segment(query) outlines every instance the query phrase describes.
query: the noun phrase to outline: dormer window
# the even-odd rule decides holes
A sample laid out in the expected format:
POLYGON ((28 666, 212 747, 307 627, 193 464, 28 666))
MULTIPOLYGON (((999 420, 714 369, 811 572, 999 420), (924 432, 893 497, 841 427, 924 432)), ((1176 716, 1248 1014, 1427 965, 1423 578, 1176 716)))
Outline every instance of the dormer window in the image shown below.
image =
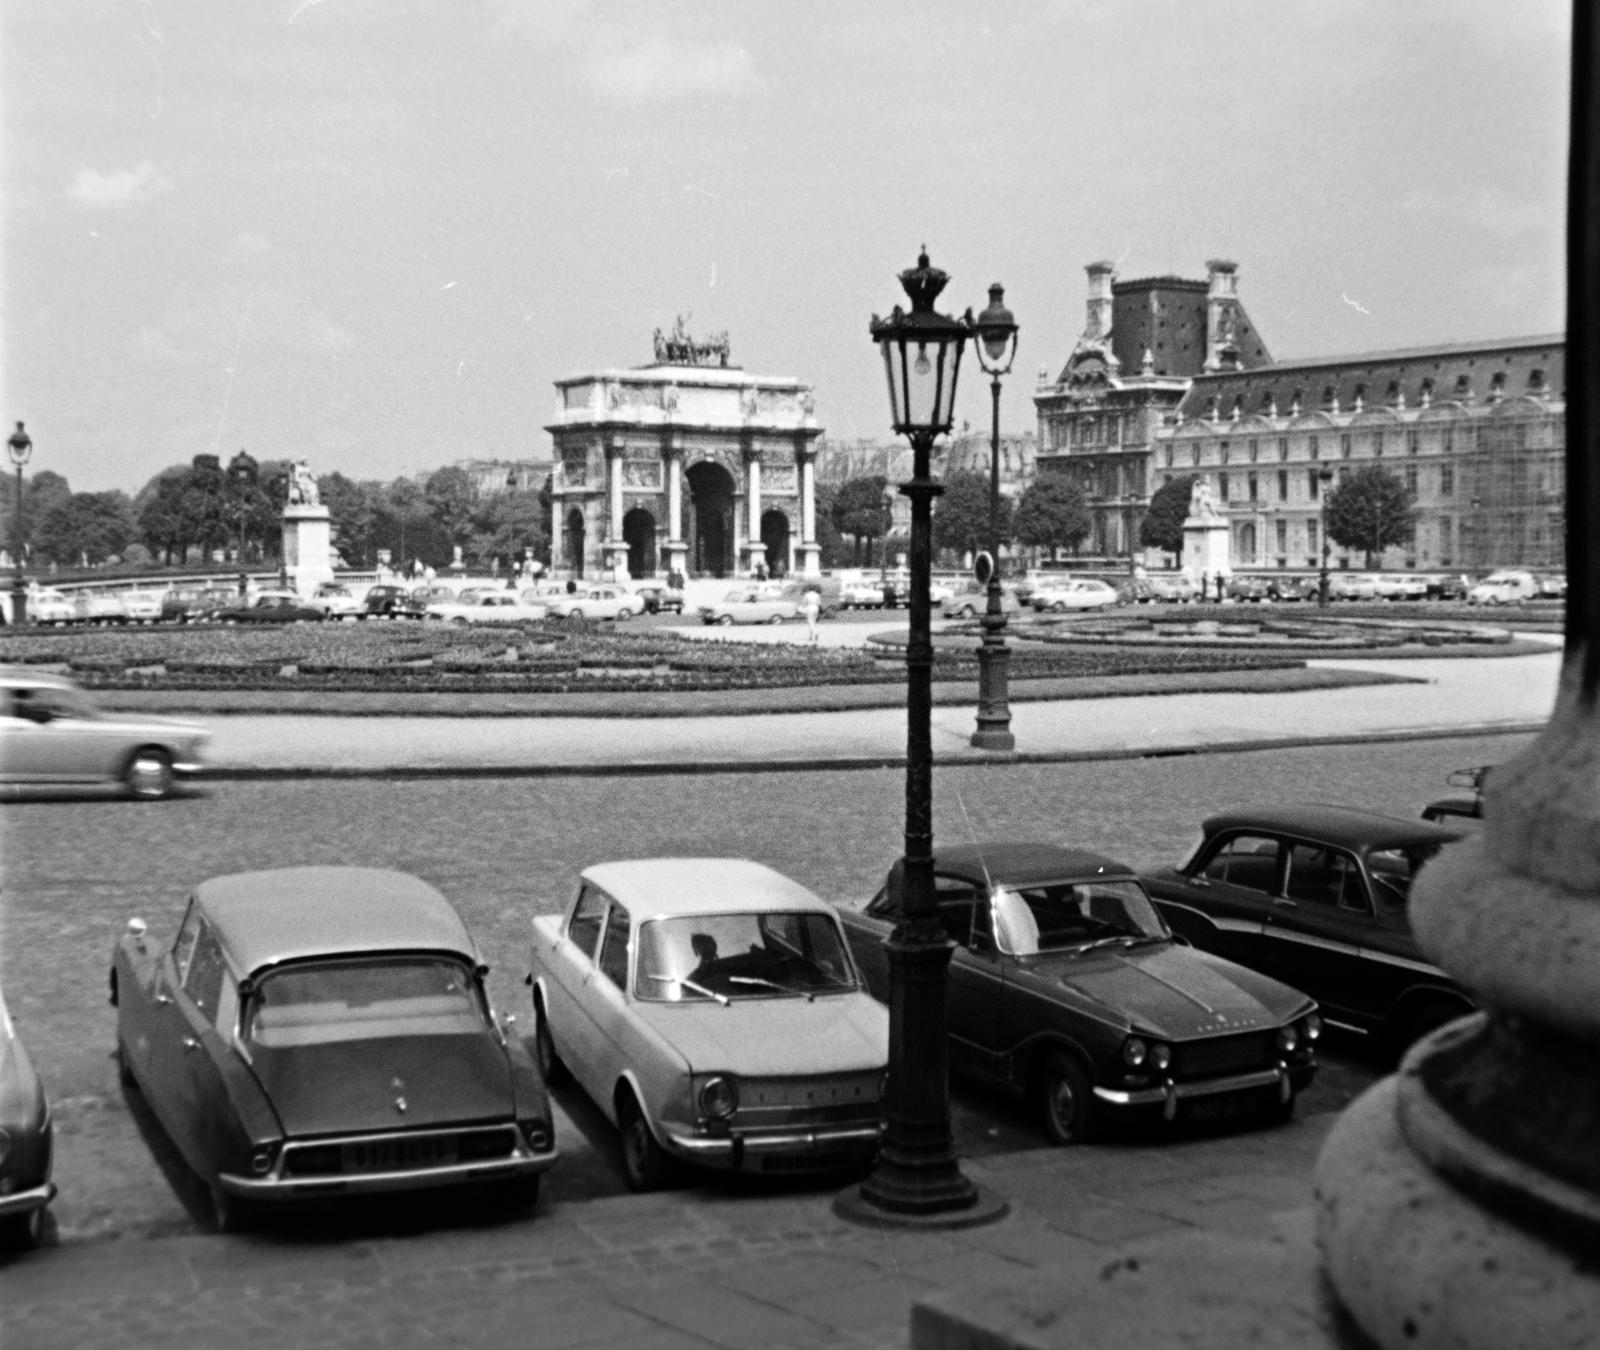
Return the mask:
POLYGON ((1454 391, 1456 399, 1462 401, 1470 400, 1471 394, 1471 378, 1464 374, 1457 378, 1454 391))
POLYGON ((1498 401, 1504 397, 1505 377, 1504 372, 1497 372, 1492 376, 1488 398, 1492 402, 1498 401))
POLYGON ((1404 406, 1404 401, 1400 386, 1397 381, 1391 381, 1388 386, 1385 397, 1386 405, 1392 408, 1404 406))
POLYGON ((1420 400, 1422 407, 1426 408, 1431 405, 1434 391, 1434 382, 1431 378, 1427 378, 1422 381, 1420 389, 1420 400))
POLYGON ((1529 374, 1527 383, 1530 391, 1542 392, 1545 388, 1545 374, 1542 369, 1534 368, 1529 374))

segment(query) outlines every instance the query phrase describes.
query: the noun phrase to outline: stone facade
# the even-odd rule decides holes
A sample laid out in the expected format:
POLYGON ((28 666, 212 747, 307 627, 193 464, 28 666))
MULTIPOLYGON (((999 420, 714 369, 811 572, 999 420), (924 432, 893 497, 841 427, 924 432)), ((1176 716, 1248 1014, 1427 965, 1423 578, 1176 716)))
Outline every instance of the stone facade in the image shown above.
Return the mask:
POLYGON ((554 440, 555 466, 552 481, 552 566, 575 575, 745 575, 762 564, 775 573, 818 571, 813 480, 817 426, 812 387, 796 380, 754 377, 736 368, 664 363, 633 370, 606 370, 555 382, 563 410, 547 428, 554 440))

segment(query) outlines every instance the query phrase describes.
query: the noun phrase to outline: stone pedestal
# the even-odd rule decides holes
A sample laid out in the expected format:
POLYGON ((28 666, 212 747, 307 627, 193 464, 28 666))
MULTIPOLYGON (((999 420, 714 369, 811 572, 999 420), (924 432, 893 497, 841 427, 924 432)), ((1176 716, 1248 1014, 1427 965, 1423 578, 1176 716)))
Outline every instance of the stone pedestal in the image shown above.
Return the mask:
POLYGON ((687 562, 688 546, 685 541, 669 541, 662 545, 668 577, 674 573, 687 578, 687 562))
POLYGON ((797 566, 801 575, 809 577, 817 577, 821 576, 820 557, 820 545, 813 543, 802 543, 796 547, 797 566))
POLYGON ((745 574, 754 576, 758 563, 765 561, 765 544, 757 538, 753 541, 746 540, 740 547, 742 570, 745 574))
POLYGON ((605 542, 602 546, 605 567, 615 581, 626 581, 631 579, 629 568, 629 549, 627 543, 620 541, 605 542))
POLYGON ((283 570, 291 587, 303 596, 312 594, 319 584, 335 579, 331 559, 329 511, 324 505, 295 503, 284 506, 282 518, 282 548, 283 570))
POLYGON ((1183 535, 1182 571, 1196 583, 1219 576, 1231 576, 1230 533, 1227 521, 1214 518, 1192 516, 1184 521, 1183 535))

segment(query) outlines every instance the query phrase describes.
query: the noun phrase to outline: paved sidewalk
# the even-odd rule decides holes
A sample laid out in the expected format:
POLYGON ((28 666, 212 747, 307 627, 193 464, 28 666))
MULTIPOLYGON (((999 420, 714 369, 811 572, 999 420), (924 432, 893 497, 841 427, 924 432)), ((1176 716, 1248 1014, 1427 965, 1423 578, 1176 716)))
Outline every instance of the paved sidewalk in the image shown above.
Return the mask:
MULTIPOLYGON (((905 757, 905 715, 901 707, 830 712, 644 719, 360 717, 272 715, 214 716, 211 762, 223 776, 259 772, 360 774, 413 771, 498 773, 651 772, 894 764, 905 757)), ((1448 659, 1318 661, 1313 666, 1393 674, 1410 682, 1264 694, 1211 693, 1019 703, 1012 710, 1019 757, 1046 760, 1180 753, 1199 750, 1405 737, 1472 730, 1515 731, 1541 727, 1553 704, 1561 656, 1555 651, 1489 660, 1448 659)), ((940 763, 981 762, 995 758, 970 749, 973 708, 949 705, 933 710, 934 751, 940 763)))
MULTIPOLYGON (((1138 1327, 1138 1336, 1082 1342, 1142 1347, 1337 1346, 1318 1287, 1311 1231, 1311 1171, 1332 1113, 1273 1129, 1248 1129, 1218 1137, 1020 1152, 963 1165, 973 1179, 1012 1200, 1013 1213, 995 1226, 936 1235, 854 1227, 834 1218, 827 1189, 773 1194, 728 1185, 542 1207, 531 1220, 437 1229, 410 1236, 329 1237, 312 1224, 274 1234, 107 1241, 42 1251, 0 1268, 0 1336, 8 1350, 247 1345, 297 1350, 301 1347, 513 1346, 530 1350, 585 1346, 677 1350, 705 1347, 897 1347, 907 1345, 915 1303, 961 1306, 961 1290, 1034 1283, 1081 1287, 1104 1326, 1138 1327)), ((941 1324, 920 1312, 917 1345, 937 1346, 941 1324)))

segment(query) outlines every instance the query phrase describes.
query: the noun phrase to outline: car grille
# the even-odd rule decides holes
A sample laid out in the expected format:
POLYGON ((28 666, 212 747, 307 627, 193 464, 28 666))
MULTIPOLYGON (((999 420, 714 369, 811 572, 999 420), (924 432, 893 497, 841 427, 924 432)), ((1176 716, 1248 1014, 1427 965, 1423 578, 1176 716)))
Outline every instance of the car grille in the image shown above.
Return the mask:
POLYGON ((1232 1072, 1271 1067, 1277 1063, 1276 1032, 1254 1033, 1222 1037, 1176 1045, 1175 1051, 1174 1075, 1178 1080, 1201 1078, 1232 1072))
POLYGON ((515 1148, 514 1127, 503 1126, 486 1129, 367 1137, 342 1141, 336 1140, 313 1144, 291 1144, 285 1149, 283 1171, 288 1176, 331 1176, 388 1172, 422 1171, 464 1163, 509 1157, 515 1148))
POLYGON ((739 1079, 739 1106, 734 1123, 749 1127, 875 1120, 882 1114, 881 1072, 871 1071, 864 1073, 773 1078, 739 1079))

